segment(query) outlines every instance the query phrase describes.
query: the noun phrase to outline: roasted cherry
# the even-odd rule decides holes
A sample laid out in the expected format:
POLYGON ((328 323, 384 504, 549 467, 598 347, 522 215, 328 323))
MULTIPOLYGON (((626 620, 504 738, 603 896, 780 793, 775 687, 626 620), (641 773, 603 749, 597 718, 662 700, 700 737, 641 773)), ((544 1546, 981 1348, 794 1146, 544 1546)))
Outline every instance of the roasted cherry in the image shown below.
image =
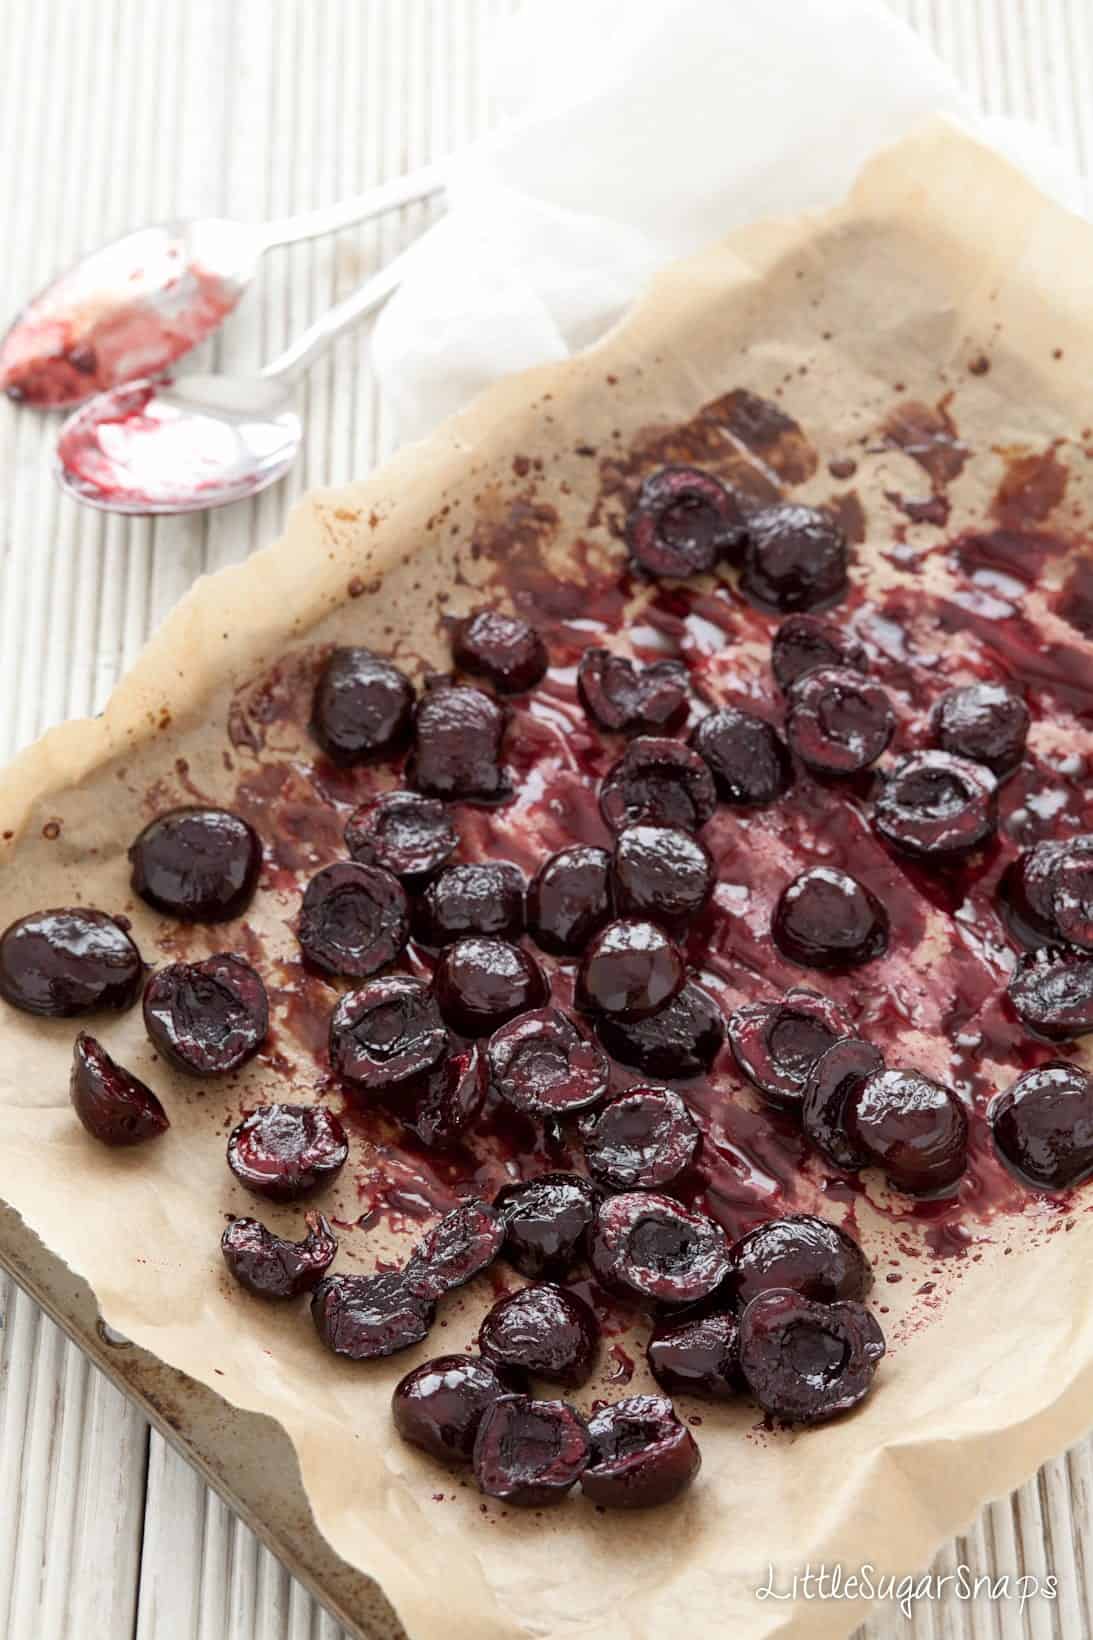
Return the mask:
POLYGON ((556 1279, 566 1276, 583 1251, 599 1198, 589 1180, 578 1174, 557 1172, 502 1187, 493 1203, 506 1228, 502 1254, 515 1269, 531 1279, 556 1279))
POLYGON ((333 1013, 330 1026, 329 1049, 332 1069, 359 1089, 375 1095, 396 1091, 434 1068, 448 1049, 448 1037, 432 989, 426 982, 413 977, 396 975, 380 978, 342 996, 333 1013))
POLYGON ((124 1010, 138 997, 144 973, 141 955, 131 938, 105 912, 83 908, 35 912, 11 924, 0 939, 0 997, 25 1012, 52 1018, 72 1017, 101 1010, 124 1010))
POLYGON ((487 1203, 468 1199, 452 1209, 419 1241, 404 1270, 405 1279, 414 1294, 433 1300, 473 1279, 496 1258, 504 1241, 505 1229, 502 1219, 487 1203))
POLYGON ((265 1042, 269 1031, 269 1005, 265 986, 256 971, 240 957, 221 953, 194 964, 172 964, 153 975, 145 991, 143 1009, 145 1025, 151 1040, 167 1061, 177 1069, 193 1076, 221 1075, 236 1070, 254 1056, 265 1042))
POLYGON ((690 1394, 716 1400, 736 1398, 744 1386, 737 1359, 738 1325, 736 1317, 725 1310, 695 1317, 669 1318, 659 1323, 649 1340, 647 1358, 651 1373, 661 1387, 674 1394, 690 1394))
POLYGON ((869 1156, 848 1134, 847 1113, 862 1083, 885 1067, 882 1054, 869 1042, 848 1035, 828 1048, 812 1067, 806 1082, 801 1108, 802 1125, 806 1135, 834 1165, 845 1170, 854 1171, 869 1165, 869 1156))
POLYGON ((794 503, 778 503, 755 512, 749 520, 747 546, 740 586, 747 597, 763 608, 785 613, 819 608, 834 602, 843 594, 847 579, 848 549, 844 532, 830 515, 808 506, 794 503))
POLYGON ((886 691, 851 668, 825 667, 806 672, 790 689, 786 734, 789 746, 807 767, 820 774, 841 776, 857 773, 874 763, 887 747, 895 730, 895 716, 886 691))
POLYGON ((671 1198, 647 1192, 631 1192, 610 1197, 599 1207, 589 1238, 589 1261, 598 1280, 612 1292, 681 1306, 704 1299, 720 1285, 730 1269, 728 1246, 720 1227, 700 1213, 689 1211, 671 1198))
POLYGON ((485 1052, 490 1084, 497 1094, 516 1109, 535 1117, 557 1117, 586 1109, 602 1099, 608 1088, 609 1068, 603 1051, 595 1042, 588 1040, 568 1017, 556 1008, 546 1007, 518 1016, 492 1034, 485 1052))
POLYGON ((312 713, 312 733, 332 761, 347 767, 370 759, 387 757, 401 750, 408 740, 412 723, 415 695, 411 682, 398 668, 363 647, 336 649, 322 668, 315 692, 312 713))
POLYGON ((842 971, 859 966, 883 954, 887 950, 889 926, 887 912, 870 890, 846 873, 827 866, 811 868, 800 874, 783 890, 776 905, 772 921, 773 939, 784 957, 800 966, 842 971))
POLYGON ((698 915, 708 900, 717 876, 713 859, 704 845, 687 831, 664 826, 636 825, 619 833, 612 860, 611 880, 615 906, 621 915, 656 919, 674 927, 698 915))
POLYGON ((87 1131, 103 1143, 113 1146, 132 1145, 163 1133, 170 1125, 162 1104, 149 1087, 118 1064, 93 1037, 82 1032, 76 1039, 70 1082, 70 1098, 76 1114, 87 1131))
POLYGON ((600 1339, 600 1326, 591 1307, 576 1294, 552 1283, 538 1282, 499 1299, 485 1316, 477 1338, 482 1355, 500 1370, 516 1374, 523 1372, 572 1387, 584 1382, 593 1370, 600 1339))
POLYGON ((720 800, 735 806, 760 806, 775 802, 785 794, 792 782, 792 765, 786 746, 776 729, 764 719, 733 706, 723 706, 700 720, 691 733, 690 744, 711 771, 720 800))
POLYGON ((608 1104, 601 1112, 585 1117, 580 1126, 589 1173, 601 1184, 615 1190, 654 1189, 670 1184, 693 1163, 702 1135, 678 1093, 665 1088, 632 1088, 608 1104))
POLYGON ((449 865, 428 885, 414 907, 413 926, 415 938, 428 946, 441 947, 469 935, 479 934, 516 938, 523 932, 525 921, 525 878, 519 868, 511 862, 489 862, 449 865))
POLYGON ((1034 948, 1050 941, 1093 949, 1093 834, 1080 834, 1060 842, 1046 841, 1035 845, 1008 866, 1000 882, 1000 899, 1010 929, 1021 942, 1034 948))
POLYGON ((481 1492, 513 1506, 538 1508, 559 1502, 577 1481, 588 1461, 589 1447, 586 1426, 579 1414, 564 1401, 537 1401, 525 1395, 509 1395, 493 1401, 481 1417, 473 1449, 474 1476, 481 1492))
POLYGON ((414 748, 408 771, 411 784, 424 794, 438 798, 496 801, 507 793, 506 779, 500 761, 505 721, 504 712, 494 699, 477 688, 449 686, 430 691, 418 704, 414 721, 414 748))
POLYGON ((646 823, 666 825, 693 831, 706 824, 716 809, 716 793, 712 773, 703 758, 695 751, 672 739, 642 735, 630 742, 621 758, 615 763, 602 783, 600 794, 601 813, 608 826, 616 833, 631 825, 646 823))
POLYGON ((548 982, 535 960, 522 948, 507 941, 488 937, 467 937, 444 948, 437 963, 434 978, 435 994, 442 1013, 451 1027, 469 1038, 488 1034, 517 1015, 543 1006, 549 994, 548 982))
POLYGON ((584 845, 576 845, 561 850, 549 857, 540 868, 529 886, 526 905, 528 930, 541 949, 556 955, 573 955, 582 952, 589 940, 608 921, 611 911, 609 884, 610 857, 605 849, 584 845))
POLYGON ((276 1235, 257 1220, 242 1217, 234 1219, 228 1224, 221 1238, 221 1250, 226 1264, 233 1277, 252 1294, 267 1299, 288 1299, 313 1289, 325 1273, 334 1258, 338 1244, 325 1218, 320 1213, 306 1215, 307 1233, 301 1242, 293 1242, 276 1235))
POLYGON ((1007 986, 1009 999, 1022 1025, 1037 1036, 1054 1041, 1065 1041, 1093 1031, 1093 954, 1074 951, 1059 951, 1048 948, 1022 957, 1007 986))
POLYGON ((792 1291, 775 1289, 761 1293, 748 1304, 740 1318, 739 1362, 750 1392, 766 1414, 790 1422, 814 1424, 847 1411, 861 1402, 871 1387, 876 1366, 884 1351, 883 1335, 873 1317, 857 1302, 817 1303, 792 1291))
POLYGON ((792 987, 777 1001, 746 1004, 737 1009, 729 1019, 728 1034, 734 1056, 741 1071, 772 1106, 798 1112, 809 1075, 817 1060, 835 1041, 851 1032, 850 1022, 838 1004, 806 987, 792 987))
POLYGON ((998 777, 1009 774, 1023 759, 1030 721, 1028 707, 1014 688, 1003 684, 977 683, 951 690, 943 696, 936 709, 934 721, 938 744, 944 751, 985 765, 998 777))
POLYGON ((186 921, 209 923, 233 919, 247 909, 256 889, 262 865, 262 847, 256 832, 246 821, 231 812, 216 808, 184 807, 157 817, 141 832, 129 850, 132 889, 160 913, 186 921))
POLYGON ((547 670, 548 656, 545 644, 540 634, 519 617, 483 608, 458 622, 453 633, 452 650, 455 663, 461 670, 485 676, 500 693, 524 693, 540 682, 547 670))
POLYGON ((638 1020, 625 1020, 604 1014, 598 1018, 596 1028, 601 1043, 612 1058, 653 1077, 677 1079, 698 1076, 709 1070, 722 1046, 725 1033, 724 1019, 716 1003, 698 984, 687 981, 676 996, 654 1014, 638 1020))
POLYGON ((511 1388, 487 1361, 467 1356, 447 1355, 428 1360, 406 1374, 396 1386, 392 1396, 392 1419, 401 1438, 441 1461, 470 1464, 479 1423, 487 1409, 511 1388))
POLYGON ((680 661, 664 659, 642 667, 626 656, 615 654, 604 648, 595 647, 584 651, 579 664, 577 678, 578 695, 586 712, 603 731, 654 736, 668 734, 680 727, 687 719, 689 675, 686 666, 680 661))
POLYGON ((311 1303, 311 1315, 320 1339, 334 1353, 353 1360, 379 1359, 415 1345, 426 1336, 435 1318, 435 1304, 411 1291, 401 1271, 365 1275, 339 1273, 325 1276, 316 1287, 311 1303))
POLYGON ((912 1194, 932 1193, 950 1186, 960 1177, 966 1167, 968 1120, 964 1105, 950 1089, 917 1071, 881 1070, 868 1077, 852 1095, 847 1107, 847 1135, 896 1186, 912 1194))
POLYGON ((663 1505, 676 1499, 693 1481, 701 1465, 700 1452, 689 1429, 678 1418, 670 1401, 658 1395, 639 1395, 600 1407, 589 1420, 590 1460, 581 1478, 582 1493, 594 1504, 601 1507, 643 1508, 663 1505))
POLYGON ((427 1150, 443 1150, 458 1144, 473 1125, 481 1109, 486 1093, 477 1044, 472 1043, 460 1052, 448 1051, 438 1064, 419 1081, 413 1082, 408 1090, 410 1102, 400 1097, 397 1103, 397 1115, 427 1150))
POLYGON ((349 1146, 341 1120, 322 1106, 272 1104, 257 1108, 230 1132, 226 1158, 233 1174, 247 1189, 277 1201, 293 1201, 333 1181, 347 1161, 349 1146))
POLYGON ((946 860, 968 853, 993 833, 997 823, 997 782, 986 767, 946 752, 926 750, 908 754, 886 775, 875 806, 874 821, 878 834, 893 847, 924 860, 946 860))
POLYGON ((812 1215, 802 1214, 767 1221, 744 1234, 731 1248, 732 1272, 729 1285, 741 1308, 761 1293, 774 1289, 787 1289, 815 1302, 830 1303, 843 1300, 863 1301, 873 1283, 873 1273, 858 1243, 838 1225, 812 1215))
POLYGON ((647 478, 626 521, 626 539, 635 563, 652 576, 682 579, 710 571, 720 557, 735 550, 743 539, 743 513, 734 495, 712 475, 688 466, 667 466, 647 478))
POLYGON ((396 790, 383 793, 358 807, 351 816, 345 828, 346 845, 353 859, 364 865, 379 867, 390 872, 412 888, 420 887, 444 865, 458 846, 459 833, 445 806, 439 799, 426 797, 416 792, 396 790))
POLYGON ((1055 1060, 1022 1075, 993 1101, 988 1114, 996 1146, 1008 1163, 1030 1183, 1043 1190, 1060 1191, 1082 1182, 1093 1173, 1093 1081, 1079 1066, 1055 1060))
POLYGON ((326 974, 366 979, 399 956, 409 935, 409 909, 405 891, 398 879, 383 868, 341 861, 323 868, 310 882, 303 898, 297 933, 302 952, 308 963, 326 974))
POLYGON ((834 625, 815 616, 800 614, 789 617, 781 623, 772 641, 771 664, 775 679, 783 691, 787 692, 798 679, 816 668, 849 668, 862 674, 869 669, 864 647, 851 635, 834 625))
POLYGON ((612 921, 591 941, 578 967, 575 994, 576 1005, 586 1012, 633 1020, 652 1014, 678 993, 684 982, 686 967, 678 949, 658 925, 634 917, 612 921))

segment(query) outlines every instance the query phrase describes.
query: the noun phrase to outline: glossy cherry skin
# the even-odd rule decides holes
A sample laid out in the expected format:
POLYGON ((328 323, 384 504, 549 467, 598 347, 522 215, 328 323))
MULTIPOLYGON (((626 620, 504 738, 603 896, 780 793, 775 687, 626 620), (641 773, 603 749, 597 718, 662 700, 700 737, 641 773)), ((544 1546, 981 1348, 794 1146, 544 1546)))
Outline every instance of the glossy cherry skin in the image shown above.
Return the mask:
POLYGON ((1046 943, 1067 943, 1093 950, 1093 834, 1080 834, 1060 842, 1043 841, 1019 856, 1005 870, 999 885, 999 898, 1010 930, 1020 942, 1034 949, 1046 943))
POLYGON ((783 613, 819 609, 834 603, 843 595, 847 580, 848 546, 843 531, 831 516, 808 506, 786 502, 763 508, 749 518, 746 554, 740 582, 741 592, 761 608, 783 613))
POLYGON ((624 1296, 683 1306, 706 1298, 722 1283, 730 1268, 728 1245, 720 1228, 704 1215, 687 1210, 667 1196, 637 1191, 612 1196, 600 1205, 589 1239, 589 1261, 598 1280, 609 1290, 624 1296))
POLYGON ((717 1311, 707 1315, 674 1319, 670 1316, 657 1325, 647 1346, 647 1360, 651 1373, 661 1387, 673 1394, 690 1394, 713 1400, 736 1399, 744 1387, 737 1360, 738 1338, 738 1318, 726 1311, 717 1311))
POLYGON ((227 1144, 227 1163, 238 1180, 249 1190, 279 1202, 294 1201, 334 1181, 348 1157, 348 1140, 339 1118, 321 1106, 270 1104, 254 1111, 232 1130, 227 1144))
POLYGON ((599 1199, 590 1181, 578 1174, 555 1172, 534 1179, 503 1186, 493 1203, 506 1228, 502 1255, 515 1269, 532 1280, 564 1278, 583 1252, 599 1199))
POLYGON ((12 923, 0 938, 0 994, 6 1002, 28 1013, 51 1018, 68 1018, 105 1010, 121 1011, 131 1006, 139 994, 144 975, 143 961, 134 942, 107 913, 85 907, 34 912, 12 923))
POLYGON ((1011 976, 1007 988, 1007 995, 1017 1017, 1027 1031, 1046 1040, 1063 1042, 1093 1031, 1093 954, 1076 951, 1056 951, 1049 948, 1024 956, 1011 976))
POLYGON ((787 1289, 774 1289, 759 1294, 745 1307, 739 1322, 739 1363, 750 1392, 766 1414, 793 1423, 814 1424, 844 1413, 860 1403, 871 1389, 876 1366, 884 1351, 883 1335, 873 1317, 857 1302, 817 1303, 787 1289))
POLYGON ((938 750, 909 753, 887 774, 874 808, 874 825, 879 835, 897 850, 926 861, 945 861, 965 855, 992 835, 997 826, 997 782, 989 770, 979 764, 938 750))
POLYGON ((848 1111, 864 1081, 884 1068, 884 1057, 871 1043, 848 1035, 834 1044, 814 1063, 806 1082, 800 1113, 804 1132, 830 1162, 843 1170, 855 1171, 869 1164, 869 1155, 849 1135, 847 1120, 848 1111))
POLYGON ((689 466, 669 466, 647 477, 625 524, 626 538, 634 563, 652 577, 682 579, 711 570, 720 557, 737 549, 743 537, 743 513, 734 495, 712 475, 689 466))
POLYGON ((1013 771, 1023 759, 1030 722, 1029 710, 1020 694, 1010 686, 983 682, 954 689, 943 696, 934 713, 934 725, 938 745, 946 752, 983 764, 1000 778, 1013 771))
POLYGON ((707 903, 716 880, 716 868, 709 852, 697 838, 678 828, 642 825, 626 828, 617 838, 611 865, 611 886, 615 906, 620 915, 655 920, 674 929, 697 916, 707 903))
POLYGON ((555 955, 576 955, 583 951, 588 942, 609 920, 611 913, 609 881, 611 856, 604 849, 586 845, 576 845, 559 851, 547 859, 533 878, 527 893, 527 929, 541 949, 555 955))
POLYGON ((434 1300, 468 1282, 490 1265, 499 1253, 505 1237, 504 1222, 491 1206, 479 1200, 468 1200, 452 1209, 421 1239, 408 1262, 404 1273, 407 1284, 414 1293, 427 1299, 434 1300))
POLYGON ((316 1287, 311 1303, 311 1316, 320 1339, 333 1353, 355 1361, 379 1359, 415 1345, 426 1336, 435 1318, 435 1304, 410 1291, 401 1271, 365 1275, 337 1274, 325 1276, 316 1287))
POLYGON ((312 710, 312 732, 332 762, 345 766, 390 756, 402 749, 409 738, 416 695, 409 679, 395 666, 364 648, 336 648, 325 664, 317 681, 312 710))
POLYGON ((815 1302, 832 1303, 844 1300, 863 1301, 873 1284, 873 1273, 858 1243, 847 1232, 831 1222, 811 1215, 800 1214, 768 1221, 745 1233, 731 1248, 732 1271, 727 1285, 741 1309, 759 1294, 775 1289, 787 1289, 815 1302))
POLYGON ((653 736, 640 736, 632 740, 604 780, 600 792, 600 810, 609 829, 618 832, 632 825, 647 823, 671 826, 695 832, 711 818, 716 808, 716 793, 712 773, 703 758, 695 751, 674 740, 653 736))
POLYGON ((962 1102, 949 1089, 919 1072, 895 1069, 878 1071, 866 1079, 852 1094, 847 1107, 847 1128, 850 1140, 864 1151, 872 1163, 882 1169, 893 1184, 912 1194, 928 1194, 948 1188, 958 1180, 966 1167, 968 1118, 962 1102))
POLYGON ((154 973, 146 988, 143 1006, 144 1022, 151 1040, 171 1066, 190 1075, 201 1077, 229 1074, 250 1060, 264 1044, 269 1032, 269 1000, 262 979, 248 963, 236 956, 223 953, 193 964, 177 963, 154 973))
POLYGON ((413 926, 415 939, 431 947, 441 947, 469 935, 494 935, 510 939, 518 938, 525 925, 525 878, 519 868, 511 862, 488 862, 448 865, 428 885, 414 907, 413 926))
POLYGON ((381 794, 358 807, 347 822, 345 833, 346 846, 356 862, 389 871, 411 888, 419 888, 445 865, 459 843, 458 830, 446 807, 439 799, 426 797, 416 792, 393 790, 381 794))
POLYGON ((262 866, 262 847, 256 831, 238 815, 218 808, 184 807, 159 816, 143 829, 129 850, 132 889, 147 903, 165 915, 189 922, 211 923, 234 919, 246 910, 256 890, 262 866))
POLYGON ((511 1388, 489 1362, 468 1356, 446 1355, 428 1360, 406 1374, 396 1386, 392 1396, 392 1414, 395 1427, 402 1439, 441 1461, 469 1465, 478 1428, 485 1411, 511 1388))
POLYGON ((323 868, 310 882, 303 897, 297 932, 301 949, 309 965, 326 974, 360 979, 367 978, 396 959, 409 937, 409 907, 405 891, 398 879, 382 868, 351 862, 339 862, 323 868))
POLYGON ((773 1107, 799 1112, 808 1077, 817 1060, 840 1038, 851 1033, 850 1020, 835 1002, 806 987, 793 987, 776 1001, 746 1004, 737 1009, 729 1020, 728 1033, 735 1060, 743 1074, 773 1107))
POLYGON ((542 680, 548 665, 548 656, 545 644, 540 634, 520 617, 482 608, 457 623, 453 633, 452 645, 453 659, 461 670, 484 676, 500 693, 525 693, 542 680))
POLYGON ((522 948, 502 939, 469 936, 443 948, 434 973, 434 991, 442 1014, 451 1027, 466 1037, 487 1035, 517 1015, 544 1006, 549 993, 548 982, 535 960, 522 948))
POLYGON ((887 912, 870 890, 848 874, 830 867, 814 867, 800 874, 783 891, 777 903, 772 922, 772 934, 777 947, 788 960, 807 967, 837 971, 852 969, 883 955, 887 948, 889 928, 887 912))
POLYGON ((381 977, 343 995, 332 1013, 329 1041, 330 1061, 335 1074, 353 1084, 356 1089, 376 1096, 398 1090, 435 1067, 448 1047, 448 1037, 432 989, 425 981, 408 976, 396 975, 381 977))
POLYGON ((819 667, 849 668, 862 673, 869 669, 864 647, 850 634, 829 622, 807 614, 792 615, 781 623, 773 639, 771 653, 771 666, 778 685, 786 693, 801 676, 819 667))
POLYGON ((889 745, 895 730, 895 716, 887 692, 852 668, 825 667, 809 671, 790 688, 786 733, 789 746, 805 765, 819 775, 844 776, 859 773, 877 760, 889 745))
POLYGON ((517 1507, 540 1508, 560 1502, 579 1478, 588 1461, 589 1447, 586 1425, 580 1415, 564 1401, 538 1401, 524 1395, 510 1395, 496 1400, 485 1410, 478 1427, 473 1450, 474 1475, 481 1493, 517 1507))
POLYGON ((221 1239, 221 1251, 229 1271, 244 1288, 256 1296, 267 1299, 288 1299, 313 1289, 325 1273, 336 1254, 338 1243, 322 1214, 309 1213, 306 1219, 307 1233, 299 1243, 275 1235, 257 1220, 242 1217, 234 1219, 226 1227, 221 1239))
POLYGON ((497 702, 478 688, 447 686, 431 690, 420 702, 415 713, 413 750, 407 773, 410 784, 425 795, 448 800, 499 801, 509 789, 500 763, 506 716, 497 702))
POLYGON ((673 1182, 692 1164, 698 1151, 701 1133, 680 1096, 667 1088, 633 1088, 611 1101, 604 1109, 583 1119, 580 1128, 588 1169, 597 1182, 613 1190, 659 1189, 673 1182))
POLYGON ((687 981, 677 995, 652 1015, 632 1021, 602 1014, 596 1021, 597 1034, 602 1045, 612 1058, 655 1078, 681 1079, 700 1075, 709 1070, 723 1045, 725 1033, 724 1019, 717 1005, 701 986, 687 981))
POLYGON ((581 704, 597 726, 606 732, 657 736, 671 733, 686 721, 689 704, 689 674, 683 662, 667 659, 640 666, 628 657, 616 654, 604 648, 595 647, 584 651, 578 667, 577 686, 581 704))
POLYGON ((670 1401, 661 1396, 641 1395, 603 1406, 594 1413, 587 1424, 592 1455, 581 1479, 582 1492, 592 1503, 605 1508, 646 1508, 664 1505, 675 1500, 691 1485, 701 1465, 700 1452, 688 1427, 679 1420, 670 1401))
POLYGON ((1053 872, 1051 906, 1053 922, 1064 940, 1083 950, 1093 950, 1093 859, 1075 846, 1058 858, 1053 872))
POLYGON ((575 1004, 585 1012, 635 1020, 654 1013, 680 991, 687 973, 681 952, 655 923, 635 918, 623 918, 610 923, 591 941, 578 967, 575 995, 575 1004))
POLYGON ((785 794, 792 782, 792 763, 785 744, 775 728, 764 719, 733 706, 723 706, 703 717, 691 733, 690 744, 711 770, 719 799, 733 806, 763 806, 775 802, 785 794))
POLYGON ((449 1049, 433 1069, 398 1093, 396 1100, 396 1115, 427 1150, 441 1151, 459 1144, 473 1126, 483 1104, 486 1090, 478 1044, 472 1043, 458 1052, 449 1049))
POLYGON ((70 1082, 70 1097, 75 1112, 85 1129, 100 1142, 112 1146, 129 1146, 162 1134, 171 1124, 157 1096, 141 1081, 118 1064, 92 1036, 82 1033, 76 1038, 70 1082))
POLYGON ((1093 1175, 1093 1081, 1081 1067, 1056 1060, 1021 1076, 992 1102, 989 1117, 995 1144, 1010 1166, 1037 1189, 1054 1192, 1063 1191, 1093 1175))
POLYGON ((569 1018, 558 1009, 548 1007, 520 1015, 492 1034, 485 1053, 490 1087, 510 1105, 532 1117, 559 1117, 587 1109, 601 1101, 608 1089, 609 1067, 602 1049, 583 1035, 569 1018))
POLYGON ((599 1347, 600 1327, 593 1310, 581 1297, 553 1283, 539 1282, 502 1297, 492 1306, 479 1328, 478 1343, 481 1354, 499 1370, 512 1374, 525 1373, 574 1388, 585 1382, 592 1372, 599 1347))

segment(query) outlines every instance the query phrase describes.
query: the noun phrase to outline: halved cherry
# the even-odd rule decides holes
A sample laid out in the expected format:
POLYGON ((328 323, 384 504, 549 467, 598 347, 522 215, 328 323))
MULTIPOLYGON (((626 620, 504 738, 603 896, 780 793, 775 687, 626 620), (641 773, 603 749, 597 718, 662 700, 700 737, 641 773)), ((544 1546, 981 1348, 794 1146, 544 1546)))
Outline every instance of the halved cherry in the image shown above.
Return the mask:
POLYGON ((336 1253, 338 1244, 325 1218, 320 1214, 311 1213, 306 1216, 307 1233, 301 1241, 295 1242, 276 1235, 257 1220, 244 1217, 232 1219, 221 1237, 221 1251, 229 1271, 243 1287, 256 1296, 268 1299, 288 1299, 313 1289, 325 1273, 336 1253))
POLYGON ((128 1146, 162 1134, 170 1125, 162 1104, 152 1090, 113 1059, 96 1039, 82 1032, 76 1039, 70 1082, 70 1097, 76 1114, 86 1130, 101 1142, 111 1146, 128 1146))
POLYGON ((778 1108, 799 1112, 810 1072, 818 1060, 839 1038, 850 1035, 852 1025, 838 1003, 806 987, 791 987, 780 999, 742 1005, 730 1018, 728 1027, 729 1041, 739 1068, 768 1102, 778 1108))
POLYGON ((548 1007, 523 1014, 500 1028, 491 1036, 485 1053, 491 1086, 501 1098, 518 1110, 535 1117, 556 1117, 590 1108, 605 1096, 610 1071, 601 1048, 579 1031, 574 1023, 558 1009, 548 1007))
POLYGON ((590 1460, 581 1478, 582 1493, 594 1504, 602 1507, 641 1508, 659 1506, 675 1500, 693 1481, 701 1465, 700 1452, 688 1427, 679 1420, 670 1401, 658 1395, 639 1395, 598 1408, 589 1420, 590 1460))
POLYGON ((610 1197, 600 1206, 590 1236, 590 1261, 594 1272, 604 1286, 623 1295, 677 1305, 693 1303, 709 1296, 722 1282, 730 1269, 728 1246, 722 1230, 703 1214, 687 1210, 671 1198, 649 1192, 634 1191, 610 1197))

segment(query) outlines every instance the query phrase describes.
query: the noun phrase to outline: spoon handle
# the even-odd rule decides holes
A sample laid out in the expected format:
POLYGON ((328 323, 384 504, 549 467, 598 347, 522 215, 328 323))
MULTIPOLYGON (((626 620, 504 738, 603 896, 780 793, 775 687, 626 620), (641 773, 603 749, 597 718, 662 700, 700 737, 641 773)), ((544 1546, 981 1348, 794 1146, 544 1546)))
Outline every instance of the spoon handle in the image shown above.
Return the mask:
POLYGON ((360 194, 331 206, 273 221, 258 230, 262 250, 316 238, 371 219, 393 209, 428 198, 442 191, 446 180, 443 168, 435 165, 420 168, 403 176, 394 178, 360 194))
POLYGON ((277 379, 289 388, 304 374, 316 358, 344 332, 381 306, 399 285, 404 275, 407 256, 405 252, 364 282, 358 289, 309 327, 284 351, 263 368, 258 374, 265 380, 277 379))

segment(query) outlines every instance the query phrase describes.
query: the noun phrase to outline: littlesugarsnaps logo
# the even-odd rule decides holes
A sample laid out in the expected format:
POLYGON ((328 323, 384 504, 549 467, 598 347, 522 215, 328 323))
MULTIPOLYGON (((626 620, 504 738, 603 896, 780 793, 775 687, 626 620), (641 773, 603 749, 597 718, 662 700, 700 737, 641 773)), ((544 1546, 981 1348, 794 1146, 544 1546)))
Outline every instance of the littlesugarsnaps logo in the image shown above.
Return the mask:
POLYGON ((1057 1577, 1049 1574, 1042 1578, 1025 1574, 978 1574, 962 1563, 952 1572, 909 1575, 879 1573, 870 1563, 849 1570, 840 1564, 808 1564, 802 1569, 785 1575, 769 1564, 766 1581, 754 1590, 759 1600, 861 1600, 894 1602, 906 1618, 911 1620, 916 1603, 938 1601, 945 1597, 962 1601, 1016 1602, 1019 1617, 1032 1600, 1054 1601, 1057 1597, 1057 1577))

